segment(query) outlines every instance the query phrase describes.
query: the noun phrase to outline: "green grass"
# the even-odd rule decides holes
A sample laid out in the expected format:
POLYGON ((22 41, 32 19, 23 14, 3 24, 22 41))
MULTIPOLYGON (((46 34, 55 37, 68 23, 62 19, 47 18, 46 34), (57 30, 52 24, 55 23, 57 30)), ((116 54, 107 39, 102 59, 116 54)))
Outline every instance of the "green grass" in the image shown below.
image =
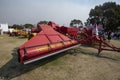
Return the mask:
MULTIPOLYGON (((0 35, 0 46, 1 44, 0 51, 0 80, 10 80, 8 79, 15 80, 119 80, 120 78, 120 56, 119 52, 104 51, 101 53, 101 57, 97 57, 96 54, 97 54, 97 50, 87 46, 80 46, 75 48, 51 57, 26 65, 21 65, 23 64, 18 63, 17 58, 16 49, 28 39, 24 38, 10 37, 7 35, 0 35), (76 54, 78 55, 75 55, 76 54)), ((110 41, 117 46, 120 47, 120 42, 115 40, 110 41)))

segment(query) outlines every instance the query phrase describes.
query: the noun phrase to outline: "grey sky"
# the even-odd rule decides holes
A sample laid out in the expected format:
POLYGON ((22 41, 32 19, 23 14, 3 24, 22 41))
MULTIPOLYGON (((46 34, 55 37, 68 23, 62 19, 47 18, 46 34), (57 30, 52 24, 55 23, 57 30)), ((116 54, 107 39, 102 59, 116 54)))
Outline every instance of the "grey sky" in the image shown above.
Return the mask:
MULTIPOLYGON (((28 23, 35 24, 39 21, 44 20, 53 21, 61 25, 67 25, 67 27, 72 19, 79 19, 85 22, 89 15, 88 15, 91 8, 93 8, 97 5, 102 4, 105 2, 112 1, 110 0, 0 0, 0 23, 7 23, 11 25, 16 24, 23 24, 28 23)), ((120 4, 120 0, 112 0, 113 3, 113 1, 116 2, 118 4, 120 4)))

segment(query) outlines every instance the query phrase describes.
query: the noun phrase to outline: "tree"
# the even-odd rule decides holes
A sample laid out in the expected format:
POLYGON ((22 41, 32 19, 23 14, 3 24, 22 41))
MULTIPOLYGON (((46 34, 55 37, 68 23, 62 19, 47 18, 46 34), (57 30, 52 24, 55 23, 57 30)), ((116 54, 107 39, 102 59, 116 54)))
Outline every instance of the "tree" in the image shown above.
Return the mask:
POLYGON ((95 6, 95 8, 90 10, 89 17, 87 20, 88 25, 89 24, 93 24, 97 23, 98 24, 102 24, 105 30, 117 31, 116 30, 118 29, 116 28, 120 26, 120 5, 115 3, 116 2, 107 2, 102 5, 95 6))
POLYGON ((12 28, 13 27, 9 25, 8 28, 12 28))
POLYGON ((83 24, 81 20, 73 19, 72 21, 71 19, 70 26, 73 27, 78 27, 83 25, 83 24))
POLYGON ((35 27, 31 24, 24 24, 25 29, 26 28, 30 28, 31 29, 33 27, 35 27))
POLYGON ((24 27, 24 26, 16 24, 15 24, 10 28, 19 29, 23 29, 24 27))
POLYGON ((44 21, 46 20, 38 22, 38 24, 48 24, 48 21, 44 21))

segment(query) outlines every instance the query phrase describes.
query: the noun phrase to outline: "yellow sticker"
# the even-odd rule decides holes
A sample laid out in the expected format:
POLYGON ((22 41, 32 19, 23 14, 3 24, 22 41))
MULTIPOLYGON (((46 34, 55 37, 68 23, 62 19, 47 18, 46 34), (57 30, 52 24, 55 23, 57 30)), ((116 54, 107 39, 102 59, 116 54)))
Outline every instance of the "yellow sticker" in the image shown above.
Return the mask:
POLYGON ((40 47, 36 48, 36 52, 37 50, 38 52, 48 50, 48 46, 42 46, 44 47, 40 47))

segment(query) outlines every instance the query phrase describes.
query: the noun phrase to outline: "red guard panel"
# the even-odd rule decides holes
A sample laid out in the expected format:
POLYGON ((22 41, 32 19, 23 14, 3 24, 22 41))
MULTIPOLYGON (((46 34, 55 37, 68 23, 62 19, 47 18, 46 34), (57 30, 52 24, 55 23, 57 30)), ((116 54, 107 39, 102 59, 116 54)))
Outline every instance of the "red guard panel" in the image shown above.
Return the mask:
POLYGON ((29 40, 30 41, 25 42, 20 48, 32 46, 41 45, 45 44, 49 44, 50 42, 46 36, 45 35, 41 35, 39 34, 37 35, 29 40))
POLYGON ((45 25, 38 25, 38 27, 40 31, 37 35, 32 38, 19 47, 18 51, 19 57, 19 61, 26 64, 27 63, 31 63, 29 62, 35 61, 42 58, 53 55, 60 52, 70 49, 74 47, 78 44, 78 42, 74 40, 72 40, 66 36, 54 30, 51 26, 45 25))
POLYGON ((52 44, 53 43, 64 41, 57 35, 51 35, 49 36, 48 34, 48 37, 52 44))

